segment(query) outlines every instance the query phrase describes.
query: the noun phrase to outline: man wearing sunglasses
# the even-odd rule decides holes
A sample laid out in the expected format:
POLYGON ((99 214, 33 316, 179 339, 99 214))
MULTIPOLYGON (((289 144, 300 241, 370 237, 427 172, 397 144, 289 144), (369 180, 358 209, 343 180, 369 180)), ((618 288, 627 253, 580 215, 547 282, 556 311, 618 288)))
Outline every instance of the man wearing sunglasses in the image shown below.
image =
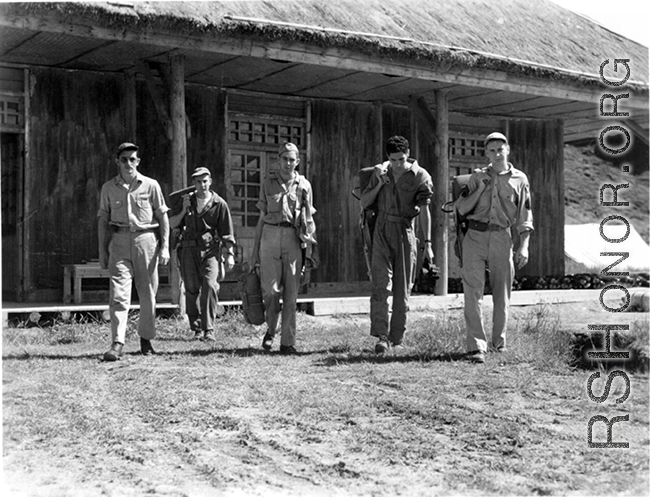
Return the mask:
POLYGON ((137 169, 140 163, 137 146, 132 143, 122 143, 117 150, 116 163, 119 169, 119 174, 104 184, 101 191, 98 214, 99 254, 100 266, 110 271, 110 290, 109 305, 112 345, 102 358, 106 361, 115 361, 120 358, 125 341, 128 313, 130 305, 132 282, 135 282, 140 304, 138 329, 142 355, 150 355, 154 353, 151 341, 156 336, 155 327, 156 295, 158 287, 158 261, 165 266, 169 261, 169 223, 167 213, 168 209, 158 182, 139 173, 137 169))

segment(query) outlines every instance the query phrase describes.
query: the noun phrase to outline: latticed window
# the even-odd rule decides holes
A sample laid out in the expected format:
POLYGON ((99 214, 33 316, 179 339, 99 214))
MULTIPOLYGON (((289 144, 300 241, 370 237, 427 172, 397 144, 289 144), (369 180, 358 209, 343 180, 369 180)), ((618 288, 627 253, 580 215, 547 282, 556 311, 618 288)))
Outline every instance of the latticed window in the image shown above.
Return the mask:
POLYGON ((246 229, 255 227, 259 218, 259 211, 256 206, 259 197, 261 185, 268 172, 278 167, 277 152, 279 145, 286 142, 291 142, 297 145, 299 149, 304 150, 305 128, 303 119, 290 119, 243 114, 232 114, 229 120, 229 160, 227 178, 228 200, 234 225, 245 230, 239 232, 245 237, 248 233, 246 229))
POLYGON ((474 169, 485 165, 484 149, 482 136, 474 135, 451 135, 449 141, 449 152, 450 178, 459 175, 471 173, 474 169))
POLYGON ((0 95, 0 124, 4 127, 18 127, 22 128, 24 123, 24 98, 15 96, 0 95))
POLYGON ((230 180, 232 192, 228 202, 231 209, 234 224, 243 227, 254 227, 257 222, 259 214, 256 204, 260 192, 262 172, 262 159, 260 154, 251 154, 234 152, 230 154, 230 180))
POLYGON ((294 125, 274 122, 269 122, 261 118, 249 119, 239 117, 230 120, 229 127, 229 141, 236 142, 254 144, 260 144, 277 145, 287 142, 295 143, 299 148, 302 146, 303 138, 303 127, 294 125))

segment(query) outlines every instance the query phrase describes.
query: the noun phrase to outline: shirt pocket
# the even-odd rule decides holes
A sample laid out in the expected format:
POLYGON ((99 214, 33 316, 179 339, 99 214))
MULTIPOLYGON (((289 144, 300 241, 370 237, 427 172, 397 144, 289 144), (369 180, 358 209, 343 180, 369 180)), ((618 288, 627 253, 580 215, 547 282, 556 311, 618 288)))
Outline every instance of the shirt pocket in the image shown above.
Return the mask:
POLYGON ((125 203, 122 199, 118 199, 116 200, 112 200, 111 203, 111 209, 114 211, 119 211, 125 208, 125 203))
POLYGON ((499 195, 503 201, 508 201, 515 205, 518 205, 518 196, 516 191, 510 184, 506 183, 506 184, 502 185, 500 190, 499 195))
POLYGON ((282 193, 278 193, 276 194, 272 194, 268 195, 268 212, 280 212, 282 209, 282 201, 284 194, 282 193))
POLYGON ((145 197, 135 198, 135 206, 136 208, 134 214, 140 221, 149 222, 152 220, 153 215, 153 211, 151 203, 149 199, 145 197))

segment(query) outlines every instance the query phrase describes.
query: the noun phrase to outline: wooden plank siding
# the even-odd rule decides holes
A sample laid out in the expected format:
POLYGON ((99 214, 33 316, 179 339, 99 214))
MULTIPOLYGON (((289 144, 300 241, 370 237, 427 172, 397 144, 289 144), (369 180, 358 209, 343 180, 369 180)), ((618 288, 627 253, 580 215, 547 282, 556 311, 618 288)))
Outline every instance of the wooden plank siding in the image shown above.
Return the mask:
POLYGON ((97 256, 97 238, 96 215, 101 184, 118 172, 112 159, 116 145, 130 137, 125 136, 127 106, 124 100, 127 94, 124 77, 115 75, 50 69, 32 68, 31 75, 33 88, 29 116, 31 129, 28 147, 30 159, 26 164, 25 204, 28 210, 25 214, 25 297, 26 301, 51 300, 59 298, 62 292, 63 264, 77 263, 97 256))
POLYGON ((526 173, 530 182, 535 229, 530 242, 530 261, 517 275, 542 276, 564 274, 564 191, 563 128, 561 121, 547 121, 517 120, 508 122, 507 133, 511 148, 510 160, 513 165, 526 173))
POLYGON ((226 91, 216 88, 192 86, 186 86, 186 112, 191 125, 191 136, 187 141, 187 173, 188 183, 191 183, 191 174, 196 167, 206 167, 212 172, 213 178, 212 188, 221 196, 226 198, 225 178, 224 176, 227 153, 226 141, 227 137, 226 110, 227 95, 226 91))
MULTIPOLYGON (((24 240, 25 301, 56 301, 62 298, 63 265, 80 263, 97 257, 96 215, 101 185, 118 172, 113 159, 116 145, 124 141, 135 141, 141 148, 141 173, 159 180, 165 196, 172 192, 171 142, 167 138, 145 80, 129 74, 114 74, 46 68, 31 68, 32 93, 28 118, 30 127, 26 167, 24 240)), ((368 281, 358 224, 360 205, 350 192, 356 186, 359 169, 385 160, 384 143, 391 135, 400 134, 411 140, 413 156, 431 173, 435 172, 434 140, 416 124, 406 105, 314 99, 310 101, 310 150, 308 179, 312 182, 322 266, 311 274, 311 282, 349 284, 368 281)), ((561 121, 477 119, 472 116, 450 114, 451 131, 470 131, 480 136, 495 129, 508 132, 512 147, 512 162, 526 172, 531 180, 536 229, 531 242, 531 261, 521 274, 534 275, 561 274, 564 265, 563 132, 561 121)), ((257 104, 264 96, 230 92, 222 88, 185 84, 185 106, 191 132, 187 142, 187 177, 198 166, 208 167, 213 173, 215 190, 228 201, 224 175, 228 153, 228 131, 227 116, 229 101, 233 98, 237 109, 260 109, 257 104)), ((268 107, 282 108, 282 114, 303 112, 307 100, 272 96, 268 107)), ((433 208, 438 209, 445 199, 434 199, 433 208)))
POLYGON ((312 104, 312 175, 310 179, 314 190, 314 203, 318 212, 316 216, 321 262, 321 267, 311 275, 311 282, 351 282, 368 280, 358 222, 360 210, 358 202, 350 192, 356 185, 358 169, 373 165, 384 159, 376 153, 381 149, 381 136, 376 135, 379 117, 373 104, 353 104, 315 99, 312 104))

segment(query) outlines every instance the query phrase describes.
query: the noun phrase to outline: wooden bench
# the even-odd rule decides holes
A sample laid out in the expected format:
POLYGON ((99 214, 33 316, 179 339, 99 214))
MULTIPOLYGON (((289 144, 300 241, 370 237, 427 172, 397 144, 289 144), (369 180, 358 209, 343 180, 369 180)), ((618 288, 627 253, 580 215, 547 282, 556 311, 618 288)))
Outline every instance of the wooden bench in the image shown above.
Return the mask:
MULTIPOLYGON (((68 264, 64 265, 63 300, 64 304, 68 304, 72 303, 79 304, 83 302, 83 290, 82 283, 84 279, 93 279, 110 278, 109 270, 101 268, 98 261, 91 261, 83 264, 68 264)), ((163 266, 158 264, 158 272, 160 280, 159 291, 160 296, 160 289, 165 286, 169 286, 169 276, 170 272, 169 265, 163 266)))

